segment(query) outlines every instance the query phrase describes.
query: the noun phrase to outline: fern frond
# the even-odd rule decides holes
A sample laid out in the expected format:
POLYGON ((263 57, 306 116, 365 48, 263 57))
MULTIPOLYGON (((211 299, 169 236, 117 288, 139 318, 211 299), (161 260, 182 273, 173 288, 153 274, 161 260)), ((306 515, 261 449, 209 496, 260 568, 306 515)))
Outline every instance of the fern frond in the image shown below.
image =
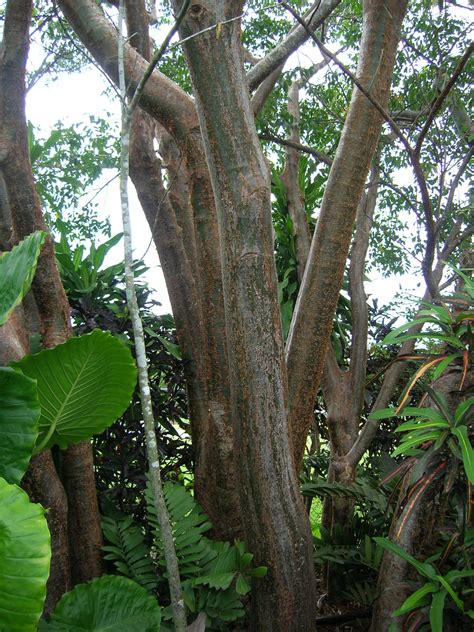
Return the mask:
MULTIPOLYGON (((245 614, 240 597, 250 591, 250 581, 252 577, 262 577, 266 571, 264 567, 250 568, 253 556, 247 552, 242 542, 232 545, 227 542, 219 542, 211 541, 203 535, 212 527, 202 509, 190 493, 181 485, 167 481, 163 486, 166 504, 169 512, 182 583, 183 595, 187 608, 193 613, 205 612, 211 621, 228 622, 241 617, 245 614)), ((147 504, 148 519, 152 528, 155 541, 158 562, 164 569, 165 565, 160 530, 154 507, 151 489, 148 485, 145 493, 147 504)), ((170 614, 165 608, 162 615, 165 621, 170 614)))
POLYGON ((134 580, 151 593, 157 588, 157 579, 156 570, 151 558, 149 549, 146 544, 141 529, 136 525, 131 517, 126 516, 119 519, 114 519, 110 517, 102 517, 102 527, 105 538, 110 544, 103 546, 102 550, 106 552, 104 559, 112 561, 120 574, 134 580))
MULTIPOLYGON (((202 568, 212 559, 216 557, 216 553, 209 545, 209 540, 202 535, 213 527, 212 526, 203 510, 187 490, 181 485, 166 481, 163 487, 165 499, 169 514, 179 567, 181 579, 193 578, 200 574, 202 568)), ((166 568, 160 529, 154 506, 151 487, 148 483, 145 492, 148 520, 152 528, 157 554, 158 563, 161 567, 166 568)))
POLYGON ((345 590, 343 594, 346 599, 364 606, 371 606, 375 600, 376 594, 376 582, 360 581, 351 585, 345 590))
POLYGON ((317 496, 323 497, 328 495, 331 496, 348 497, 353 498, 358 502, 367 502, 373 506, 382 514, 386 511, 388 502, 385 493, 372 485, 367 481, 360 478, 351 484, 331 483, 318 478, 303 483, 301 489, 304 496, 312 497, 317 496))

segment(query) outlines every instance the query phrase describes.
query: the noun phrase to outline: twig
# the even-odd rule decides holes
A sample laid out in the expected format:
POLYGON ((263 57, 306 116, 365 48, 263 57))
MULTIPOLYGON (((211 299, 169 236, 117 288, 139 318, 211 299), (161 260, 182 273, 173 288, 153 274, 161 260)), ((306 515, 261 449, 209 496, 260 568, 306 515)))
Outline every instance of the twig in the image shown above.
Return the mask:
POLYGON ((372 104, 382 116, 405 146, 411 153, 412 149, 408 140, 399 127, 390 115, 377 101, 370 93, 370 90, 364 88, 353 72, 340 61, 335 54, 330 51, 317 37, 306 21, 284 0, 279 0, 281 5, 290 12, 293 17, 303 26, 320 50, 322 54, 330 58, 351 80, 356 86, 372 104))
POLYGON ((414 151, 415 155, 419 156, 424 139, 431 125, 454 84, 461 73, 474 50, 474 43, 471 43, 463 54, 451 76, 440 93, 434 101, 431 107, 426 121, 420 133, 414 151))
POLYGON ((448 195, 444 211, 442 215, 439 219, 436 224, 436 231, 438 232, 445 221, 452 207, 453 203, 454 196, 460 181, 465 171, 469 165, 472 158, 474 154, 474 146, 471 146, 468 152, 464 157, 458 170, 451 184, 448 195))
POLYGON ((306 145, 293 141, 281 138, 269 132, 263 132, 258 134, 261 140, 265 140, 279 144, 283 146, 287 146, 298 150, 308 154, 312 155, 320 161, 329 166, 333 165, 332 164, 332 159, 331 157, 312 148, 306 145))
POLYGON ((53 5, 55 10, 55 14, 58 20, 61 29, 64 35, 70 42, 87 60, 93 66, 99 71, 116 94, 120 96, 119 91, 114 83, 100 65, 96 61, 93 57, 86 52, 83 47, 79 46, 77 43, 68 31, 68 30, 64 25, 63 20, 56 6, 61 6, 61 0, 53 0, 53 5))
POLYGON ((132 99, 128 108, 129 116, 131 116, 143 93, 146 84, 156 66, 168 48, 171 40, 174 35, 178 30, 179 26, 187 11, 190 0, 185 0, 177 17, 173 26, 168 33, 159 48, 155 53, 147 68, 139 82, 132 99))

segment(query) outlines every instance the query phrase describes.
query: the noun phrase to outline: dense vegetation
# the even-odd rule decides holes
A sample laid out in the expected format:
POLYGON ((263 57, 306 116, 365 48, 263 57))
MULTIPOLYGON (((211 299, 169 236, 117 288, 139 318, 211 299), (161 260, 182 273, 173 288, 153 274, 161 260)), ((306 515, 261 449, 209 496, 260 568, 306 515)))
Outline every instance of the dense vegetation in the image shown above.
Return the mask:
POLYGON ((333 0, 270 3, 265 1, 135 2, 9 0, 0 12, 3 29, 0 68, 0 632, 47 630, 186 630, 271 630, 353 629, 378 631, 471 629, 474 612, 473 524, 474 434, 472 186, 473 123, 468 109, 473 46, 469 38, 469 8, 453 1, 333 0), (25 117, 25 101, 34 99, 35 87, 92 67, 110 78, 109 98, 122 100, 122 121, 99 117, 37 129, 25 117), (127 222, 122 233, 113 235, 94 188, 111 185, 120 174, 122 208, 128 206, 126 187, 128 168, 160 258, 174 314, 163 314, 143 260, 132 260, 127 222), (367 280, 380 275, 393 287, 409 273, 425 291, 420 299, 395 290, 388 305, 367 294, 367 280), (147 358, 142 358, 130 284, 134 286, 147 358), (183 44, 159 48, 170 28, 178 28, 183 44), (162 481, 164 507, 160 507, 154 474, 157 469, 162 481), (109 263, 125 240, 125 263, 109 263), (157 66, 145 83, 139 83, 152 57, 157 66), (153 430, 144 431, 149 392, 153 430), (124 19, 128 38, 120 39, 124 19))

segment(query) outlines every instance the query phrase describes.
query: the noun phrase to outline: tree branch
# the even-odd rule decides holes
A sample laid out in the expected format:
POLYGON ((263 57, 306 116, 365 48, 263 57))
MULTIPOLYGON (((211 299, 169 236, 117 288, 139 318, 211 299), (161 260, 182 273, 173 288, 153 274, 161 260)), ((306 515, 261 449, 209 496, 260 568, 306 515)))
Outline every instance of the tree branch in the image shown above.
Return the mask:
POLYGON ((373 0, 364 4, 364 22, 357 78, 357 85, 370 85, 372 98, 368 100, 358 87, 354 88, 351 101, 340 141, 327 183, 303 281, 298 297, 288 338, 286 352, 289 384, 291 429, 295 453, 295 461, 299 466, 303 455, 307 434, 312 422, 315 397, 320 380, 350 243, 357 209, 366 181, 371 161, 379 139, 383 119, 379 110, 385 111, 388 99, 400 30, 406 8, 406 2, 391 0, 373 0))
POLYGON ((310 147, 289 139, 284 139, 266 131, 259 134, 259 139, 277 143, 280 145, 293 148, 313 156, 319 161, 331 167, 333 160, 329 156, 310 147))
MULTIPOLYGON (((374 412, 387 406, 406 366, 404 361, 396 361, 391 364, 385 374, 383 382, 371 411, 374 412)), ((371 444, 376 435, 381 421, 367 420, 360 431, 356 441, 347 456, 348 462, 355 467, 371 444)), ((437 286, 441 280, 447 259, 454 249, 460 242, 462 236, 459 232, 462 222, 458 221, 453 227, 443 249, 433 273, 435 282, 437 286)), ((402 344, 397 355, 398 359, 412 354, 417 340, 407 340, 402 344)), ((423 325, 415 325, 406 332, 415 335, 421 331, 423 325)), ((420 309, 424 309, 423 304, 431 299, 430 292, 426 290, 422 299, 420 309)), ((469 229, 473 233, 474 227, 469 229)))
POLYGON ((157 516, 163 540, 175 629, 179 632, 186 632, 186 615, 178 564, 169 515, 166 505, 162 486, 159 455, 156 437, 156 429, 148 373, 148 365, 143 327, 136 295, 133 267, 133 251, 128 192, 130 145, 130 129, 133 112, 143 94, 146 84, 154 69, 166 50, 171 38, 177 30, 188 8, 189 0, 185 0, 177 18, 138 83, 128 106, 126 102, 127 96, 124 55, 124 40, 122 34, 122 26, 124 15, 124 0, 120 0, 119 9, 118 52, 118 71, 120 92, 122 101, 122 119, 120 169, 120 188, 124 241, 124 256, 127 303, 129 308, 133 331, 142 411, 145 429, 145 439, 149 468, 149 474, 157 516))
POLYGON ((349 273, 349 291, 352 309, 352 339, 350 359, 350 367, 352 390, 356 409, 353 414, 358 415, 362 407, 365 388, 367 352, 368 316, 367 299, 364 286, 364 272, 370 233, 374 211, 376 206, 380 174, 379 162, 380 154, 375 156, 371 171, 368 189, 362 198, 358 211, 356 222, 355 240, 352 249, 349 273))
POLYGON ((467 63, 474 50, 474 43, 471 43, 463 54, 450 78, 432 104, 426 121, 420 133, 413 153, 418 157, 420 154, 422 145, 431 125, 439 111, 444 101, 449 94, 456 81, 467 63))
MULTIPOLYGON (((102 68, 117 86, 118 82, 118 64, 116 40, 117 36, 116 29, 108 22, 99 6, 92 0, 58 0, 58 4, 77 35, 102 68)), ((163 125, 175 137, 185 139, 190 131, 198 127, 197 117, 193 100, 175 83, 159 72, 155 70, 147 82, 139 104, 163 125)), ((148 67, 146 60, 129 44, 124 45, 124 60, 127 91, 128 96, 134 94, 137 87, 148 67)))
MULTIPOLYGON (((290 57, 309 37, 307 30, 301 26, 296 25, 290 31, 286 38, 261 60, 247 73, 247 77, 250 90, 255 90, 264 80, 290 57)), ((305 15, 305 19, 309 19, 310 26, 314 29, 318 28, 329 16, 340 3, 342 0, 318 0, 308 10, 305 15)))
POLYGON ((459 185, 461 179, 465 171, 469 165, 474 154, 474 144, 465 155, 457 172, 451 184, 443 213, 436 223, 435 229, 437 234, 446 220, 452 208, 455 193, 459 185))
POLYGON ((293 7, 283 0, 278 1, 287 9, 306 31, 311 38, 317 45, 323 55, 329 58, 333 61, 372 104, 377 110, 403 143, 411 152, 411 148, 407 139, 399 127, 390 115, 388 111, 374 98, 371 92, 371 83, 369 83, 369 89, 366 89, 354 73, 341 62, 336 55, 329 50, 316 36, 310 25, 295 11, 293 7))

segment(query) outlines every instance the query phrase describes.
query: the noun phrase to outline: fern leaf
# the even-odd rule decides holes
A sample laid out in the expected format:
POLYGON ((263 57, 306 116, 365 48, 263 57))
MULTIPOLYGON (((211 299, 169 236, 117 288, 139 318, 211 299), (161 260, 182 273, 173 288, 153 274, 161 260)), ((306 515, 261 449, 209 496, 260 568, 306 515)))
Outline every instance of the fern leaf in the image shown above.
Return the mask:
POLYGON ((358 502, 367 502, 374 506, 381 514, 386 511, 388 502, 385 493, 379 489, 374 487, 366 480, 359 478, 352 484, 330 483, 319 478, 302 483, 302 495, 311 497, 318 496, 322 497, 327 496, 348 497, 353 498, 358 502))
POLYGON ((150 552, 144 540, 144 536, 140 528, 136 525, 131 517, 126 516, 119 519, 115 519, 108 517, 102 517, 102 527, 105 538, 110 544, 103 546, 102 550, 106 552, 105 559, 113 562, 120 574, 134 580, 151 593, 157 588, 157 579, 156 570, 150 556, 150 552))
MULTIPOLYGON (((183 486, 167 481, 163 487, 165 499, 169 514, 179 567, 181 579, 195 578, 201 572, 202 566, 217 555, 209 546, 209 540, 202 535, 212 527, 201 507, 183 486)), ((153 502, 152 491, 148 483, 145 493, 148 519, 152 527, 157 553, 158 564, 162 567, 166 568, 160 529, 153 502)))

